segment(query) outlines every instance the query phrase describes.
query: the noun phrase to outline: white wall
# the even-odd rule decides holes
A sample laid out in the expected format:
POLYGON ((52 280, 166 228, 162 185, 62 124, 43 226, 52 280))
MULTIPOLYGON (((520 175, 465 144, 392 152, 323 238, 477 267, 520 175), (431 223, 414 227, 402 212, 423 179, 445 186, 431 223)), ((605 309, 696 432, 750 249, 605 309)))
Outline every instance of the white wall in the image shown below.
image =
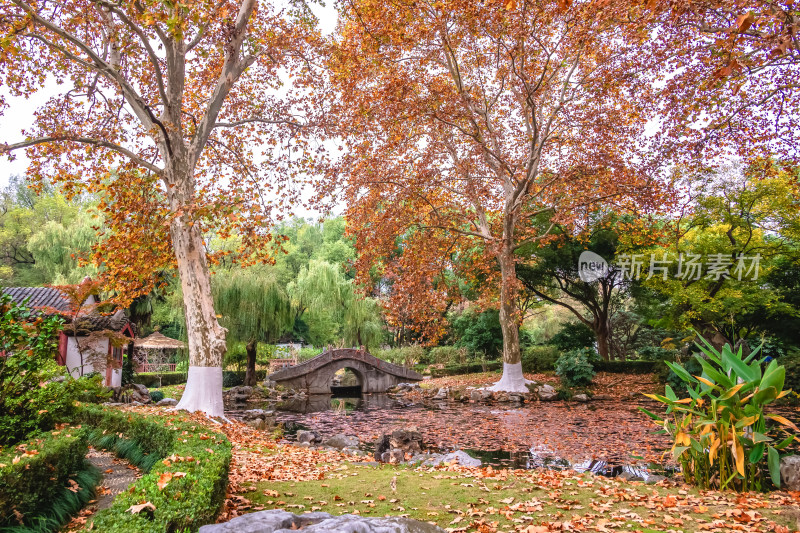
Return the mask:
MULTIPOLYGON (((103 377, 103 383, 105 383, 106 377, 106 369, 104 364, 101 368, 93 368, 91 362, 93 359, 96 363, 100 357, 93 355, 97 353, 102 354, 103 362, 108 355, 109 345, 109 340, 106 338, 95 339, 90 342, 87 337, 78 337, 84 356, 83 375, 96 371, 100 373, 103 377)), ((81 377, 81 357, 75 337, 69 336, 67 342, 66 367, 73 377, 81 377)), ((112 373, 110 386, 115 387, 121 386, 121 369, 114 369, 112 373)))

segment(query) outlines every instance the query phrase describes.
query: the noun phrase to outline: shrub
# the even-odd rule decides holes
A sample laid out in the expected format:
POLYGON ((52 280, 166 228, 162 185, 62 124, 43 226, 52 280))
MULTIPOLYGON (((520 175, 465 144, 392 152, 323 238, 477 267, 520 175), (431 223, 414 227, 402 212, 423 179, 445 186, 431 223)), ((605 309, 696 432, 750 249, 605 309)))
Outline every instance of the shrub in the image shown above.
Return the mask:
POLYGON ((242 374, 236 371, 232 371, 224 370, 223 375, 222 385, 227 388, 232 387, 239 386, 244 383, 244 378, 242 374))
POLYGON ((499 320, 499 311, 492 309, 479 313, 469 308, 452 320, 453 335, 456 340, 455 345, 466 348, 470 353, 485 353, 491 358, 496 357, 502 353, 503 342, 502 331, 499 320))
POLYGON ((439 346, 431 349, 428 354, 428 358, 431 364, 439 364, 450 365, 465 364, 467 361, 467 351, 465 347, 445 346, 439 346))
POLYGON ((758 349, 747 357, 743 356, 741 346, 735 353, 728 344, 719 351, 701 337, 706 346, 697 345, 703 353, 694 357, 702 369, 702 375, 693 375, 678 363, 666 363, 676 375, 687 384, 688 398, 680 399, 669 384, 665 388, 665 395, 646 394, 651 398, 667 405, 666 415, 662 418, 642 408, 645 413, 655 420, 673 440, 672 455, 680 463, 686 481, 707 489, 712 487, 731 488, 742 491, 760 490, 765 487, 762 467, 764 463, 774 486, 780 486, 780 452, 797 438, 784 427, 799 431, 795 425, 783 417, 765 412, 766 406, 790 392, 784 389, 786 369, 773 359, 762 372, 762 360, 757 359, 758 349), (780 424, 778 428, 767 428, 768 421, 780 424))
POLYGON ((591 383, 595 373, 590 359, 595 356, 593 350, 584 348, 570 351, 560 356, 556 362, 556 373, 566 385, 571 387, 578 386, 585 386, 591 383))
POLYGON ((552 346, 530 346, 522 349, 522 367, 524 372, 543 372, 555 370, 555 363, 559 356, 558 350, 552 346))
POLYGON ((595 340, 595 335, 589 327, 580 322, 571 322, 564 325, 558 333, 552 338, 550 343, 562 352, 566 352, 594 346, 595 340))
POLYGON ((659 346, 650 346, 646 346, 636 351, 642 360, 653 361, 660 361, 673 360, 675 356, 676 352, 675 350, 666 348, 659 346))
POLYGON ((645 361, 639 360, 617 361, 608 361, 599 360, 591 362, 595 372, 623 373, 626 374, 637 374, 656 373, 662 369, 669 369, 660 361, 645 361))
POLYGON ((785 367, 786 375, 785 387, 796 392, 800 392, 800 349, 795 348, 788 351, 786 355, 782 357, 779 361, 785 367))
POLYGON ((385 350, 379 350, 373 354, 380 359, 387 361, 391 363, 408 367, 412 367, 425 357, 425 348, 416 345, 402 347, 385 350))
POLYGON ((159 390, 151 390, 150 392, 149 390, 149 395, 152 402, 157 402, 161 400, 165 397, 163 392, 159 390))
POLYGON ((0 526, 6 526, 17 523, 16 512, 20 514, 24 524, 30 525, 34 519, 38 515, 54 501, 71 478, 78 472, 86 469, 85 458, 88 448, 85 431, 79 428, 67 427, 60 431, 44 432, 24 443, 5 450, 0 456, 0 526))
POLYGON ((186 383, 187 379, 187 374, 184 372, 174 372, 167 372, 160 374, 160 382, 158 373, 137 373, 133 383, 141 384, 147 387, 157 387, 159 383, 163 386, 173 385, 186 383))
POLYGON ((143 416, 99 406, 90 406, 81 410, 82 421, 97 429, 88 437, 95 445, 127 453, 127 457, 148 472, 127 491, 118 495, 110 508, 100 511, 93 517, 91 526, 94 530, 111 533, 127 533, 133 531, 140 533, 193 530, 204 524, 213 522, 224 499, 228 478, 228 470, 231 457, 231 444, 224 435, 186 419, 183 415, 165 416, 143 416), (127 511, 131 507, 145 502, 151 503, 155 509, 134 514, 127 511), (159 481, 167 481, 162 490, 158 485, 159 481))
POLYGON ((0 353, 5 353, 0 359, 0 445, 17 442, 36 429, 49 429, 60 415, 59 406, 50 405, 51 401, 59 399, 48 394, 50 386, 40 387, 40 383, 47 383, 63 375, 63 369, 56 364, 57 336, 61 321, 58 317, 36 317, 26 308, 17 304, 7 295, 0 295, 0 353))
POLYGON ((435 378, 440 377, 466 374, 500 370, 502 367, 502 362, 496 361, 482 362, 478 361, 459 365, 450 365, 443 368, 431 370, 431 376, 435 378))

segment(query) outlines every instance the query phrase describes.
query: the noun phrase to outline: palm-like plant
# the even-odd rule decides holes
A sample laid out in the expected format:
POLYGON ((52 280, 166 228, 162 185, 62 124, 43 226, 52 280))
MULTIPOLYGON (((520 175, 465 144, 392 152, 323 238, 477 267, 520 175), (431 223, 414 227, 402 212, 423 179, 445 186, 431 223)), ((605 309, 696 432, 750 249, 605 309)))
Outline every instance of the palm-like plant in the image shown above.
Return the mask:
POLYGON ((702 353, 695 356, 703 370, 701 375, 693 376, 680 364, 666 363, 687 386, 689 398, 679 398, 670 386, 666 386, 665 395, 645 394, 651 398, 667 405, 666 414, 660 417, 645 409, 640 409, 662 426, 660 433, 667 433, 673 438, 672 455, 681 466, 686 480, 703 488, 732 488, 743 491, 762 490, 764 474, 768 472, 773 484, 780 487, 780 452, 790 445, 797 437, 787 429, 798 431, 797 426, 783 416, 765 413, 766 406, 789 394, 790 390, 784 390, 785 368, 773 360, 762 370, 765 360, 757 358, 759 349, 744 357, 741 346, 735 353, 728 344, 719 351, 701 337, 705 345, 697 344, 702 353), (767 468, 763 468, 765 459, 767 468))

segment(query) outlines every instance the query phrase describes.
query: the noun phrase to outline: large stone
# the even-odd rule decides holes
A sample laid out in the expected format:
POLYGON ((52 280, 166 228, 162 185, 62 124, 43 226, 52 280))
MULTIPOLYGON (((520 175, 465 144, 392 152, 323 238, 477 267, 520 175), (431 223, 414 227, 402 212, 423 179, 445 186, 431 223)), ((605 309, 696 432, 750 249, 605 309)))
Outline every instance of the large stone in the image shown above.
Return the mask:
POLYGON ((585 403, 589 401, 589 399, 588 395, 584 394, 578 394, 574 396, 573 395, 573 399, 578 402, 585 403))
POLYGON ((539 400, 544 401, 551 401, 557 399, 558 394, 554 387, 548 384, 541 384, 543 385, 538 385, 535 391, 539 400))
POLYGON ((269 411, 261 409, 251 409, 243 412, 241 417, 245 420, 251 420, 259 418, 265 419, 274 417, 274 411, 269 411))
POLYGON ((385 452, 381 456, 381 462, 388 463, 402 463, 405 459, 405 454, 401 449, 395 448, 385 452))
POLYGON ((237 517, 226 523, 205 525, 200 528, 200 533, 293 533, 297 530, 313 533, 444 533, 443 529, 428 523, 402 517, 387 517, 381 518, 350 515, 333 516, 327 513, 315 512, 297 515, 281 510, 269 510, 247 514, 237 517))
POLYGON ((471 401, 476 402, 482 402, 486 401, 491 400, 493 395, 492 391, 484 389, 469 389, 469 397, 471 401))
POLYGON ((462 466, 471 467, 478 467, 482 464, 481 460, 472 457, 460 450, 459 450, 443 455, 436 455, 432 457, 423 464, 423 466, 437 466, 442 463, 447 464, 457 463, 462 466))
POLYGON ((179 403, 176 399, 172 398, 163 398, 163 399, 157 402, 156 405, 159 406, 175 406, 179 403))
POLYGON ((433 397, 434 400, 442 400, 447 399, 449 389, 445 387, 442 388, 441 387, 433 397))
POLYGON ((350 436, 342 434, 338 434, 329 438, 323 442, 323 445, 341 450, 342 449, 348 447, 358 446, 359 442, 358 438, 354 436, 350 436))
POLYGON ((146 404, 151 402, 150 393, 145 385, 132 383, 122 387, 120 394, 120 398, 125 402, 133 404, 137 403, 146 404))
POLYGON ((796 455, 791 455, 781 459, 780 464, 781 487, 793 491, 800 491, 800 456, 796 455))
POLYGON ((317 435, 312 431, 303 430, 299 430, 296 435, 296 441, 299 443, 311 443, 317 440, 317 435))

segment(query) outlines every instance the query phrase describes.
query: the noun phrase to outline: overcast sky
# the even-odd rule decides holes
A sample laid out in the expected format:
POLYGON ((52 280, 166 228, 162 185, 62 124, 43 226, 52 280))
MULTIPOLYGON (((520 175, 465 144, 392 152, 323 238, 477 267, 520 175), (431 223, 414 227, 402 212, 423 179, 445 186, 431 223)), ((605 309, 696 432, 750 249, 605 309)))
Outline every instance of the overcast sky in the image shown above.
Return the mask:
MULTIPOLYGON (((0 142, 10 144, 21 141, 24 137, 21 131, 32 128, 35 110, 49 98, 63 91, 64 87, 59 87, 54 83, 44 86, 41 90, 27 98, 12 98, 4 85, 0 85, 0 92, 10 105, 0 117, 0 142)), ((10 161, 4 156, 0 157, 0 188, 5 187, 10 176, 25 174, 29 161, 23 151, 15 151, 15 161, 10 161)), ((319 18, 321 29, 326 35, 335 29, 337 15, 331 1, 329 0, 324 8, 314 4, 312 8, 319 18)))

